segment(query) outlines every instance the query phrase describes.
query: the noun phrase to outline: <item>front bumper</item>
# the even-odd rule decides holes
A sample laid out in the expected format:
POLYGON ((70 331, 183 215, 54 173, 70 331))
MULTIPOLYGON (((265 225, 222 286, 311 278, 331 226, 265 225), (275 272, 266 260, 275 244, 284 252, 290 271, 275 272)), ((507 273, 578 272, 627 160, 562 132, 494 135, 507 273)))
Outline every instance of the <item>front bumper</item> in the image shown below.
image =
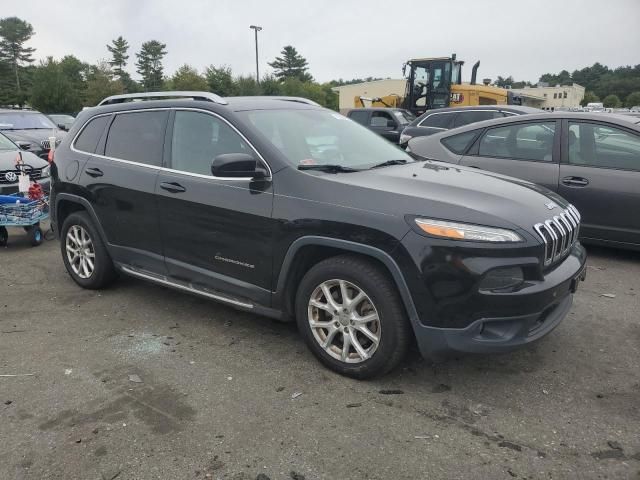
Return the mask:
POLYGON ((504 294, 496 294, 493 299, 493 312, 499 312, 504 307, 504 316, 499 314, 480 318, 475 320, 463 328, 445 328, 426 325, 421 322, 414 322, 414 330, 419 348, 424 357, 436 360, 445 358, 461 353, 498 353, 512 350, 540 339, 556 328, 569 312, 578 284, 586 278, 586 254, 581 244, 576 244, 571 254, 550 272, 545 275, 544 279, 516 292, 504 294), (523 305, 522 314, 514 315, 513 305, 523 305), (538 306, 531 312, 531 305, 538 306))
MULTIPOLYGON (((18 189, 19 187, 17 182, 10 184, 0 184, 0 195, 8 195, 18 193, 18 189)), ((38 182, 41 186, 47 195, 50 191, 50 187, 51 183, 50 177, 42 179, 38 179, 38 182)))

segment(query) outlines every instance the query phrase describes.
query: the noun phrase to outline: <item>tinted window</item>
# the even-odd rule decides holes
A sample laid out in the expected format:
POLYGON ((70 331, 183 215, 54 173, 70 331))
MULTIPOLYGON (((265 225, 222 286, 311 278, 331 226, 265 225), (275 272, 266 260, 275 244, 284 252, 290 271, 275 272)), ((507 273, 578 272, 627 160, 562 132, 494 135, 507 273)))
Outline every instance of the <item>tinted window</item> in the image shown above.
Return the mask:
POLYGON ((229 153, 254 153, 251 149, 234 130, 221 120, 209 114, 189 111, 177 111, 175 115, 172 144, 171 168, 182 171, 206 175, 211 175, 211 163, 216 156, 229 153))
POLYGON ((382 111, 373 111, 371 115, 370 126, 375 127, 394 127, 397 125, 395 120, 392 119, 390 113, 382 111))
POLYGON ((420 126, 425 127, 433 127, 446 129, 450 128, 451 123, 453 116, 453 112, 451 113, 441 113, 431 114, 420 123, 420 126))
POLYGON ((539 122, 535 123, 524 123, 489 129, 480 141, 479 150, 479 155, 482 156, 541 161, 553 161, 552 157, 555 128, 555 122, 539 122))
POLYGON ((569 164, 582 165, 640 171, 640 137, 636 135, 617 128, 602 124, 569 122, 569 164))
POLYGON ((101 116, 103 117, 98 117, 91 120, 86 124, 77 138, 74 144, 75 148, 80 151, 90 153, 95 153, 96 148, 110 117, 111 116, 101 116))
POLYGON ((451 151, 457 154, 463 154, 467 149, 476 136, 478 132, 477 130, 472 131, 446 137, 441 140, 441 143, 451 151))
POLYGON ((120 114, 116 116, 110 128, 105 149, 105 155, 116 158, 157 166, 162 165, 162 155, 166 122, 168 114, 165 110, 144 112, 120 114))
POLYGON ((501 112, 495 111, 469 111, 465 112, 459 112, 456 116, 453 124, 453 128, 469 124, 491 119, 504 117, 501 112))
POLYGON ((349 113, 349 118, 363 125, 366 125, 368 120, 368 111, 353 111, 349 113))

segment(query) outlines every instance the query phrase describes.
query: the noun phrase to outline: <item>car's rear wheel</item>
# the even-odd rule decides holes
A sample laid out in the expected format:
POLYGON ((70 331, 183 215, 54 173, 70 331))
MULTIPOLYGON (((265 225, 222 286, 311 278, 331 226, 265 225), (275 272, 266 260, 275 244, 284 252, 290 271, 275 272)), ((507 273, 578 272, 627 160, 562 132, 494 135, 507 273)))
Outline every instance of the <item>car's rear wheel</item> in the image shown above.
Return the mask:
POLYGON ((116 272, 112 261, 101 238, 91 220, 86 212, 74 212, 64 222, 61 232, 61 251, 66 269, 76 283, 84 288, 91 289, 98 289, 106 286, 113 281, 116 276, 116 272))
POLYGON ((296 315, 299 328, 311 350, 323 364, 342 374, 362 379, 384 374, 396 366, 406 353, 410 337, 410 327, 395 286, 386 271, 371 261, 356 256, 346 255, 331 258, 318 263, 302 278, 296 300, 296 315))

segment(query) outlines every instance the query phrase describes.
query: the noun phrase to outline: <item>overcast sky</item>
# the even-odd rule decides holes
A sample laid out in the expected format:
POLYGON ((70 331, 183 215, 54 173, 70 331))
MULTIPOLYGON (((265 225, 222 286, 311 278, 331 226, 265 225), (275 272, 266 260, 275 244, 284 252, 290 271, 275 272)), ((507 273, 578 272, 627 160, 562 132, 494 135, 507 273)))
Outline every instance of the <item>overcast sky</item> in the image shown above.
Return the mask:
POLYGON ((39 59, 49 56, 59 58, 70 53, 88 62, 109 58, 105 45, 121 34, 131 45, 128 69, 135 77, 135 53, 145 40, 156 39, 167 44, 168 54, 165 59, 165 75, 187 62, 202 71, 208 64, 232 66, 234 73, 254 74, 255 70, 254 36, 248 25, 255 24, 264 27, 259 36, 261 74, 272 70, 267 66, 285 45, 292 44, 308 60, 311 74, 319 81, 370 76, 400 78, 402 63, 411 57, 449 56, 453 51, 466 63, 463 78, 468 80, 473 62, 480 60, 479 78, 513 75, 517 79, 536 81, 542 73, 581 68, 598 61, 611 67, 640 63, 640 0, 609 0, 605 2, 589 2, 581 0, 459 0, 453 1, 415 0, 177 0, 0 0, 2 17, 15 15, 30 22, 36 33, 30 43, 39 59))

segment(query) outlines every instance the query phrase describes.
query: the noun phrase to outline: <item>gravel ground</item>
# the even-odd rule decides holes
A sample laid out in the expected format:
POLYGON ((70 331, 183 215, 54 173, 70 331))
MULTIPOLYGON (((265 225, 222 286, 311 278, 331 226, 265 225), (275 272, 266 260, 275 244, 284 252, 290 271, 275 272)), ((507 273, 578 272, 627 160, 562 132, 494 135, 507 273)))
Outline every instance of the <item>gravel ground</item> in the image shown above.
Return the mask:
POLYGON ((588 276, 576 296, 572 312, 552 334, 529 348, 505 355, 465 357, 435 366, 414 354, 396 371, 376 381, 360 382, 338 376, 323 368, 309 353, 293 327, 126 277, 108 290, 97 292, 79 289, 63 269, 56 240, 32 249, 15 230, 9 248, 0 250, 0 374, 33 374, 28 376, 0 377, 0 479, 383 479, 640 478, 640 253, 590 248, 588 276))

